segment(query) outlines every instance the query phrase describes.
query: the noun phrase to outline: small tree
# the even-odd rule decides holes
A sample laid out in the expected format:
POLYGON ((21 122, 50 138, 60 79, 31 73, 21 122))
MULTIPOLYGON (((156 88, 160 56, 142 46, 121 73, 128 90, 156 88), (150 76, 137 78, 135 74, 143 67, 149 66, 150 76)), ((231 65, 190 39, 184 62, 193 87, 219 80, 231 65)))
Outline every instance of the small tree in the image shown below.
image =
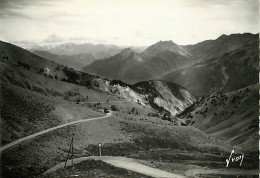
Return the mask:
POLYGON ((81 99, 77 99, 76 105, 77 104, 79 104, 80 100, 81 99))

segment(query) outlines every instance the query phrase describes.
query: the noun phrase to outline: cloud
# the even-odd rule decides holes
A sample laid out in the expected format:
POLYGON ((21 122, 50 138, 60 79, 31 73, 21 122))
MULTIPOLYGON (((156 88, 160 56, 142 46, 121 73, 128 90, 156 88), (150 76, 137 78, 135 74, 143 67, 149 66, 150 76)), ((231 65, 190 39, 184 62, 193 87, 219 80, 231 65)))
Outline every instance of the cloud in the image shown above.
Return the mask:
POLYGON ((182 2, 186 2, 184 4, 187 6, 214 6, 218 5, 222 6, 239 5, 249 6, 258 4, 258 0, 197 0, 195 1, 185 0, 182 2))
POLYGON ((148 45, 156 42, 160 40, 172 40, 179 44, 190 44, 209 39, 213 39, 223 34, 240 33, 248 32, 255 33, 259 31, 258 4, 258 0, 198 0, 194 1, 190 0, 141 0, 143 1, 133 0, 126 1, 114 0, 107 1, 105 0, 75 0, 71 1, 63 0, 0 0, 0 39, 8 41, 21 41, 25 40, 34 41, 47 44, 68 41, 96 43, 110 43, 120 45, 148 45), (17 33, 18 29, 20 33, 17 33))
POLYGON ((0 18, 21 18, 28 19, 45 20, 40 16, 38 17, 36 13, 43 11, 48 8, 57 5, 57 2, 59 1, 43 0, 0 0, 0 18), (34 13, 35 12, 31 10, 33 9, 37 9, 38 12, 34 13))
POLYGON ((29 15, 28 15, 21 13, 15 11, 11 9, 3 9, 1 10, 0 8, 0 18, 19 18, 17 17, 27 19, 34 19, 29 15))
POLYGON ((61 42, 65 41, 65 39, 55 34, 53 34, 49 35, 45 40, 44 38, 43 42, 50 43, 54 43, 61 42))
POLYGON ((43 0, 45 1, 41 0, 1 0, 0 3, 1 6, 0 7, 2 9, 21 9, 25 8, 29 6, 51 6, 53 3, 53 1, 49 0, 43 0))

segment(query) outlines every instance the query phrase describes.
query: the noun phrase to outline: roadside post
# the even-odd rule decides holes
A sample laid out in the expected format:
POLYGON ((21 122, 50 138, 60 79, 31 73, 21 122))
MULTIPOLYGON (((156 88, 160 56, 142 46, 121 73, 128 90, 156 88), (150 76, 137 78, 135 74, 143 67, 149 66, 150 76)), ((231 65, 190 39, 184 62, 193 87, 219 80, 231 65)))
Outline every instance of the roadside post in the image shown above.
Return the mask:
POLYGON ((101 150, 102 144, 101 143, 97 144, 99 145, 99 156, 101 156, 101 150))
POLYGON ((73 165, 73 160, 74 152, 73 151, 74 147, 73 146, 74 134, 73 134, 72 138, 68 152, 64 167, 65 168, 67 164, 67 162, 69 159, 70 152, 71 152, 71 156, 72 162, 73 165))

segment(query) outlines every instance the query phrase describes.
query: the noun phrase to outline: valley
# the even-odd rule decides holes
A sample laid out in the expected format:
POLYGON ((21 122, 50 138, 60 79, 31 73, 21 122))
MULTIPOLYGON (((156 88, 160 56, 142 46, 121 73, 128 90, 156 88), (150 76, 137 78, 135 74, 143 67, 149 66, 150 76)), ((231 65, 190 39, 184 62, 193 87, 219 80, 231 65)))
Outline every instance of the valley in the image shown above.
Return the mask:
MULTIPOLYGON (((231 45, 230 50, 218 49, 222 54, 215 55, 200 51, 198 46, 181 46, 169 41, 161 41, 149 47, 141 53, 128 48, 119 51, 113 56, 95 61, 84 69, 85 73, 68 67, 66 61, 62 64, 36 55, 17 46, 1 41, 0 45, 1 93, 0 103, 1 107, 1 177, 69 177, 158 177, 163 174, 167 177, 241 177, 246 176, 253 177, 258 175, 259 162, 258 157, 259 152, 258 139, 258 91, 259 87, 255 78, 257 74, 257 57, 259 52, 254 43, 250 43, 250 34, 241 45, 231 45), (226 167, 226 162, 232 149, 237 155, 244 155, 243 164, 233 163, 226 167), (64 168, 72 136, 74 138, 73 155, 74 164, 69 157, 68 166, 64 168), (99 156, 99 143, 102 143, 102 156, 99 156)), ((214 43, 209 47, 217 48, 214 43)))

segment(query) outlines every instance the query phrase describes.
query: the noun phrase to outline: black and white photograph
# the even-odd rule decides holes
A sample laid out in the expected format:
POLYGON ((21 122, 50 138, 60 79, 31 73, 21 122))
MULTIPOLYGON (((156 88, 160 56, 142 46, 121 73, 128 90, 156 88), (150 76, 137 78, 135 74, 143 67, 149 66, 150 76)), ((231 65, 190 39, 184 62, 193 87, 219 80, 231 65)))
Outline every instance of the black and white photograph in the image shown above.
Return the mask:
POLYGON ((260 132, 259 83, 259 0, 0 0, 0 139, 0 178, 9 178, 166 178, 199 177, 208 178, 259 178, 259 136, 260 132))

